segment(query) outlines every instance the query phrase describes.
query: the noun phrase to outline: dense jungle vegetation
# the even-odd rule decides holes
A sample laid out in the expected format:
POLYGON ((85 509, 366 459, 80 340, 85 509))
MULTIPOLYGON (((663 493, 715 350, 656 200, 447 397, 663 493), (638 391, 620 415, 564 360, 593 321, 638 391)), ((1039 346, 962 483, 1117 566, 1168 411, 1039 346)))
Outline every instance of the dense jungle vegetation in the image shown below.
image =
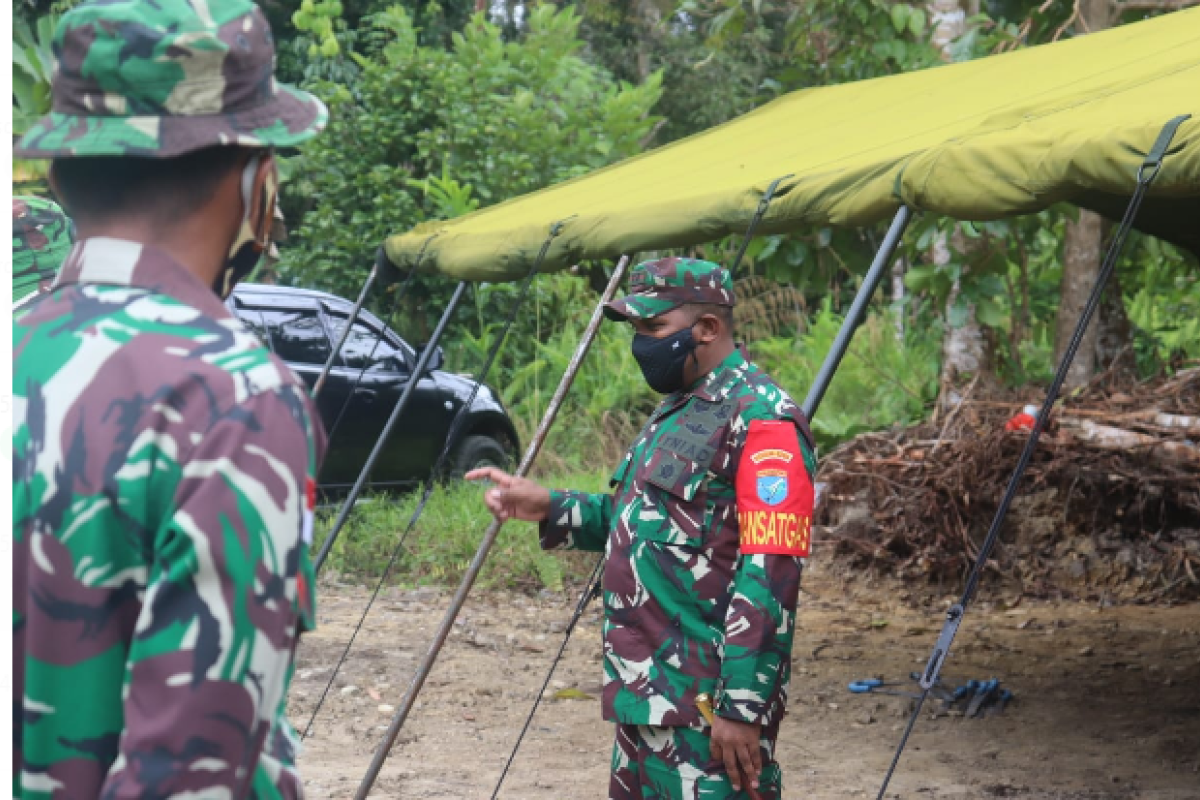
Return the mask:
MULTIPOLYGON (((264 0, 277 40, 279 76, 319 94, 332 109, 329 130, 301 150, 282 154, 287 239, 280 244, 282 258, 258 277, 355 297, 382 239, 425 221, 465 214, 710 128, 793 90, 921 69, 1080 35, 1190 3, 1103 0, 1064 2, 937 0, 927 4, 872 0, 593 0, 533 3, 510 0, 264 0)), ((917 422, 971 382, 999 395, 1038 398, 1074 321, 1072 287, 1094 273, 1111 225, 1065 204, 1028 218, 974 225, 922 218, 910 229, 894 269, 813 424, 824 448, 861 432, 917 422)), ((816 228, 791 235, 759 237, 747 252, 738 323, 752 353, 799 400, 826 351, 883 231, 816 228)), ((1122 370, 1136 380, 1177 370, 1200 360, 1200 270, 1194 257, 1151 237, 1134 234, 1070 385, 1077 387, 1103 371, 1122 370)), ((490 375, 527 441, 568 359, 612 264, 584 264, 564 273, 542 276, 490 375)), ((555 474, 587 472, 612 464, 655 400, 629 354, 629 331, 606 324, 544 454, 541 468, 555 474)), ((18 1, 14 6, 14 129, 18 133, 48 107, 52 20, 75 3, 18 1)), ((514 285, 479 285, 444 341, 450 369, 476 373, 516 294, 514 285)), ((372 298, 372 308, 415 343, 427 337, 453 287, 446 281, 422 276, 396 309, 389 294, 372 298)), ((15 190, 43 192, 42 165, 17 163, 15 190)), ((687 252, 728 262, 741 242, 734 236, 687 252)))

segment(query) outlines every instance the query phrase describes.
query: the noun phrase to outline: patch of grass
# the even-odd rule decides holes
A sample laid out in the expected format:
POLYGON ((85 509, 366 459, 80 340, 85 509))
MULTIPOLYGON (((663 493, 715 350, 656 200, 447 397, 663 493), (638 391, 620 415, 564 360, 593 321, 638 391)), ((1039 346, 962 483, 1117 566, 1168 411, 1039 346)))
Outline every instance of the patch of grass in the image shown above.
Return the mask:
MULTIPOLYGON (((922 420, 936 397, 940 347, 940 330, 910 326, 902 342, 897 339, 889 315, 869 314, 857 332, 811 424, 822 453, 863 432, 885 429, 893 425, 907 425, 922 420)), ((805 397, 841 326, 844 317, 830 310, 827 304, 812 316, 809 327, 800 338, 768 338, 750 344, 752 359, 768 372, 799 403, 805 397)))
MULTIPOLYGON (((482 502, 483 485, 463 482, 437 486, 412 532, 408 536, 388 581, 400 585, 455 585, 461 580, 492 518, 482 502)), ((382 574, 419 501, 420 490, 401 495, 376 495, 361 501, 331 551, 325 568, 352 580, 375 581, 382 574)), ((477 581, 480 587, 562 591, 565 582, 585 580, 594 561, 594 555, 544 551, 540 550, 536 524, 509 521, 501 530, 477 581)), ((542 482, 547 486, 599 491, 606 490, 608 472, 594 472, 553 477, 542 482)), ((319 548, 337 515, 336 510, 319 516, 314 552, 319 548)))

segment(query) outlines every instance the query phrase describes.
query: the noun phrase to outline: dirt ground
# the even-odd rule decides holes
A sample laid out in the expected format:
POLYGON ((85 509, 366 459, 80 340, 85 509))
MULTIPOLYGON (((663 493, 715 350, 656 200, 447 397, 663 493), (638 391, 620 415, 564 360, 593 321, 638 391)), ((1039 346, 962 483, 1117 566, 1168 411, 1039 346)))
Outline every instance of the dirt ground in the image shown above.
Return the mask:
MULTIPOLYGON (((888 797, 1107 800, 1200 798, 1200 605, 1100 607, 1081 603, 1022 602, 1008 608, 988 592, 967 616, 943 675, 955 686, 969 678, 997 678, 1017 696, 1003 714, 971 719, 922 713, 888 797)), ((898 680, 924 665, 950 597, 917 604, 903 585, 841 578, 817 564, 807 573, 794 654, 793 699, 779 739, 786 798, 874 797, 900 736, 910 701, 901 697, 851 695, 846 683, 866 676, 898 680)), ((492 594, 471 599, 374 788, 375 798, 488 798, 559 643, 575 602, 568 597, 492 594)), ((351 798, 448 604, 449 594, 426 589, 381 594, 306 741, 300 763, 311 798, 351 798)), ((588 699, 550 699, 542 705, 501 793, 507 798, 605 798, 612 729, 599 715, 600 662, 599 615, 593 606, 583 619, 555 676, 554 689, 579 689, 588 699)), ((303 641, 290 709, 294 723, 302 730, 366 603, 367 590, 330 584, 322 587, 320 629, 303 641)))

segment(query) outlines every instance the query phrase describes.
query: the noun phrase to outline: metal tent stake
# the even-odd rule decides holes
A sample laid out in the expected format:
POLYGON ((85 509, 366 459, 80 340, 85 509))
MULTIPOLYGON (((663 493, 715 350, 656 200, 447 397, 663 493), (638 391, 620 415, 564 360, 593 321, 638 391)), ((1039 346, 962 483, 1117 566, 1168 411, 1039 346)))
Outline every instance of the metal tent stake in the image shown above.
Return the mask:
POLYGON ((459 282, 428 342, 420 353, 417 362, 400 398, 393 410, 350 492, 342 506, 337 519, 322 545, 314 563, 314 570, 318 573, 345 524, 375 465, 387 443, 395 426, 402 415, 429 363, 437 349, 438 344, 467 287, 467 282, 459 282))
MULTIPOLYGON (((384 739, 375 752, 371 764, 356 793, 356 800, 365 800, 374 784, 443 646, 491 549, 502 526, 501 521, 493 520, 486 530, 480 544, 424 657, 403 699, 390 724, 384 739)), ((519 477, 525 477, 544 443, 562 405, 595 338, 603 318, 603 307, 615 294, 624 276, 629 261, 628 257, 621 257, 549 404, 541 422, 515 473, 519 477)))
POLYGON ((801 407, 806 417, 811 420, 843 358, 855 331, 865 317, 868 305, 890 264, 904 232, 912 217, 912 210, 903 204, 898 210, 876 255, 858 291, 835 339, 801 407))

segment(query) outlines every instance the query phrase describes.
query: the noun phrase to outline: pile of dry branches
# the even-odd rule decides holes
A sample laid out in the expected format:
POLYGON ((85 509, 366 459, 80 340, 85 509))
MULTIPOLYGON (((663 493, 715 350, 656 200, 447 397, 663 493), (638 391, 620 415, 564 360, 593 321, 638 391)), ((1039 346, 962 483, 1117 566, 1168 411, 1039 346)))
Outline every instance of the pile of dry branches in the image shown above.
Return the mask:
MULTIPOLYGON (((1033 595, 1057 595, 1151 601, 1200 597, 1200 369, 1192 369, 1168 379, 1122 388, 1098 384, 1057 404, 1022 481, 988 569, 1033 595)), ((1022 410, 1022 400, 966 400, 939 421, 904 430, 860 436, 833 451, 823 460, 819 480, 825 484, 818 520, 840 551, 904 577, 961 580, 976 555, 1028 437, 1028 431, 1005 431, 1005 423, 1022 410)))

